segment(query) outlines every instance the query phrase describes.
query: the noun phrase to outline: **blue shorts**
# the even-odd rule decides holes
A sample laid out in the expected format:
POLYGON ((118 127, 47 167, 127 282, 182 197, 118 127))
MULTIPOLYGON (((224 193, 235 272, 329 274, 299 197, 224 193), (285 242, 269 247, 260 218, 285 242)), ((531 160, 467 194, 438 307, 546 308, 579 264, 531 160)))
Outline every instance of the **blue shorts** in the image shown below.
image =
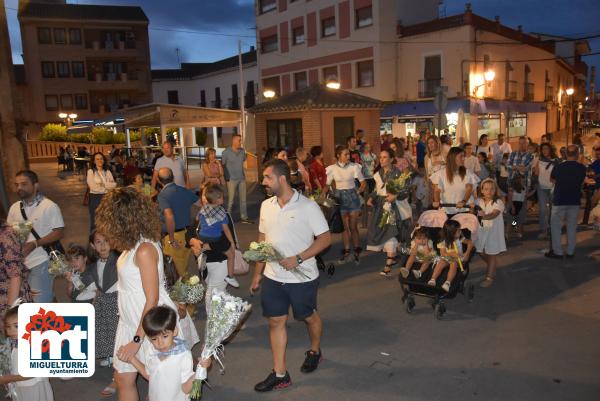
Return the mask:
POLYGON ((300 283, 281 283, 264 277, 261 286, 261 303, 264 317, 278 317, 288 315, 290 305, 292 308, 295 320, 303 320, 312 315, 317 309, 317 294, 319 283, 319 278, 308 282, 300 283))
POLYGON ((336 195, 340 201, 340 213, 350 213, 360 211, 361 205, 360 201, 360 197, 358 193, 355 189, 348 189, 344 190, 337 190, 336 195))

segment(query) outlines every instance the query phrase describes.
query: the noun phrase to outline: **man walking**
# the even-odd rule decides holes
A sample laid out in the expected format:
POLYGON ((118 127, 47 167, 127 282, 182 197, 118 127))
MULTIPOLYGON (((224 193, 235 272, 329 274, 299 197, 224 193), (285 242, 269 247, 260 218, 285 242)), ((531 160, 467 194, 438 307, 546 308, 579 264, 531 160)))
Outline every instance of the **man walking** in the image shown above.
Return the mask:
POLYGON ((248 219, 246 199, 246 183, 244 167, 244 163, 246 159, 246 153, 241 144, 241 136, 235 133, 232 138, 232 142, 231 146, 223 151, 222 156, 222 162, 224 169, 224 173, 227 184, 228 201, 227 212, 231 215, 233 205, 235 197, 236 190, 239 190, 240 214, 241 222, 250 224, 253 222, 248 219))
POLYGON ((7 223, 15 223, 28 221, 32 223, 32 230, 27 241, 22 247, 22 252, 25 257, 25 264, 29 271, 28 281, 34 294, 33 298, 34 302, 43 303, 53 302, 53 280, 48 273, 49 259, 49 246, 60 240, 63 236, 64 221, 60 209, 57 204, 44 196, 39 190, 39 181, 36 173, 29 170, 18 171, 15 178, 16 192, 21 200, 13 204, 10 209, 7 218, 7 223))
POLYGON ((561 243, 561 230, 564 222, 566 226, 567 242, 566 257, 571 260, 574 256, 576 241, 576 229, 581 200, 581 192, 583 183, 586 176, 586 167, 582 164, 578 162, 579 156, 579 150, 577 145, 568 145, 566 152, 567 160, 553 168, 551 175, 551 179, 554 183, 554 189, 551 216, 551 227, 552 249, 544 255, 549 258, 562 259, 564 255, 561 243))
POLYGON ((416 155, 417 167, 420 168, 424 168, 425 166, 426 144, 426 134, 423 130, 419 134, 419 139, 416 145, 416 155))
POLYGON ((157 198, 161 213, 160 216, 162 224, 163 242, 164 253, 172 257, 178 273, 181 277, 185 276, 187 272, 188 259, 190 255, 190 249, 186 247, 186 241, 185 237, 187 228, 190 224, 191 206, 195 203, 200 206, 199 198, 191 191, 179 185, 174 182, 174 175, 171 169, 164 167, 158 170, 158 179, 163 187, 157 198))
POLYGON ((261 302, 264 316, 268 318, 273 362, 273 369, 266 379, 255 386, 255 391, 264 392, 291 386, 291 379, 286 367, 285 356, 287 341, 286 323, 291 305, 295 319, 306 323, 311 344, 300 370, 304 373, 312 372, 317 368, 322 356, 320 346, 322 327, 321 319, 317 311, 318 270, 315 257, 330 245, 331 239, 328 225, 318 205, 290 187, 290 169, 285 161, 273 160, 265 165, 263 183, 275 195, 262 203, 260 213, 259 235, 258 240, 267 242, 280 252, 285 258, 277 262, 257 263, 251 286, 251 292, 257 291, 262 280, 261 302))
POLYGON ((155 188, 158 181, 158 173, 161 168, 169 168, 173 174, 175 184, 181 187, 190 188, 189 176, 184 163, 183 159, 175 154, 172 143, 166 140, 162 145, 163 157, 158 158, 154 166, 154 171, 151 183, 152 188, 155 188))
POLYGON ((495 168, 499 171, 503 156, 506 153, 510 154, 513 151, 509 143, 505 141, 505 134, 500 133, 497 138, 497 142, 491 145, 495 168))

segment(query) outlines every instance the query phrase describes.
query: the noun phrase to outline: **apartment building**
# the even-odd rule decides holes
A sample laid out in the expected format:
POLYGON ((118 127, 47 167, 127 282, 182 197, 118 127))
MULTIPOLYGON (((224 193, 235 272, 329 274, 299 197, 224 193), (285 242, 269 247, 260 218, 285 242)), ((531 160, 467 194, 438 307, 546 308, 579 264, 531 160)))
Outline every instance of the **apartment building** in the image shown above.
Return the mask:
POLYGON ((79 120, 96 120, 120 109, 151 102, 152 98, 148 30, 148 19, 141 7, 85 5, 67 4, 63 1, 30 2, 22 0, 19 5, 18 19, 20 24, 27 91, 30 101, 25 117, 26 122, 33 126, 30 132, 49 122, 60 122, 59 113, 77 114, 79 120))

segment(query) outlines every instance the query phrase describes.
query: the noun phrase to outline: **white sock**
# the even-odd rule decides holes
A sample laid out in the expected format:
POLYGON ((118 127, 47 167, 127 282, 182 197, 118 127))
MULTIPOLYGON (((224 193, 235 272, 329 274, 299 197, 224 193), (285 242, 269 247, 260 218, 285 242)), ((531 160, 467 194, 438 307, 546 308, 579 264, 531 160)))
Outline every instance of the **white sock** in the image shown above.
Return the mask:
POLYGON ((276 377, 278 378, 282 378, 285 377, 285 373, 283 374, 276 373, 276 377))

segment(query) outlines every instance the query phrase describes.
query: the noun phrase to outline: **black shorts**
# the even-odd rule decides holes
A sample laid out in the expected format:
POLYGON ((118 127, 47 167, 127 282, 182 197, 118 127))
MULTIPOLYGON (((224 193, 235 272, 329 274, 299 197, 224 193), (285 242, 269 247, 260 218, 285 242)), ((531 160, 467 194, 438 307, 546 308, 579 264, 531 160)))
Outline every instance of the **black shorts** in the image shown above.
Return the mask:
POLYGON ((211 249, 212 250, 217 253, 223 253, 227 252, 230 248, 231 244, 226 235, 222 234, 218 239, 212 238, 208 238, 201 236, 199 237, 202 242, 208 243, 211 249))
POLYGON ((302 283, 281 283, 264 277, 261 286, 261 303, 264 317, 276 317, 288 315, 290 305, 292 308, 295 320, 303 320, 312 315, 317 309, 317 294, 319 283, 319 278, 314 280, 302 283))

